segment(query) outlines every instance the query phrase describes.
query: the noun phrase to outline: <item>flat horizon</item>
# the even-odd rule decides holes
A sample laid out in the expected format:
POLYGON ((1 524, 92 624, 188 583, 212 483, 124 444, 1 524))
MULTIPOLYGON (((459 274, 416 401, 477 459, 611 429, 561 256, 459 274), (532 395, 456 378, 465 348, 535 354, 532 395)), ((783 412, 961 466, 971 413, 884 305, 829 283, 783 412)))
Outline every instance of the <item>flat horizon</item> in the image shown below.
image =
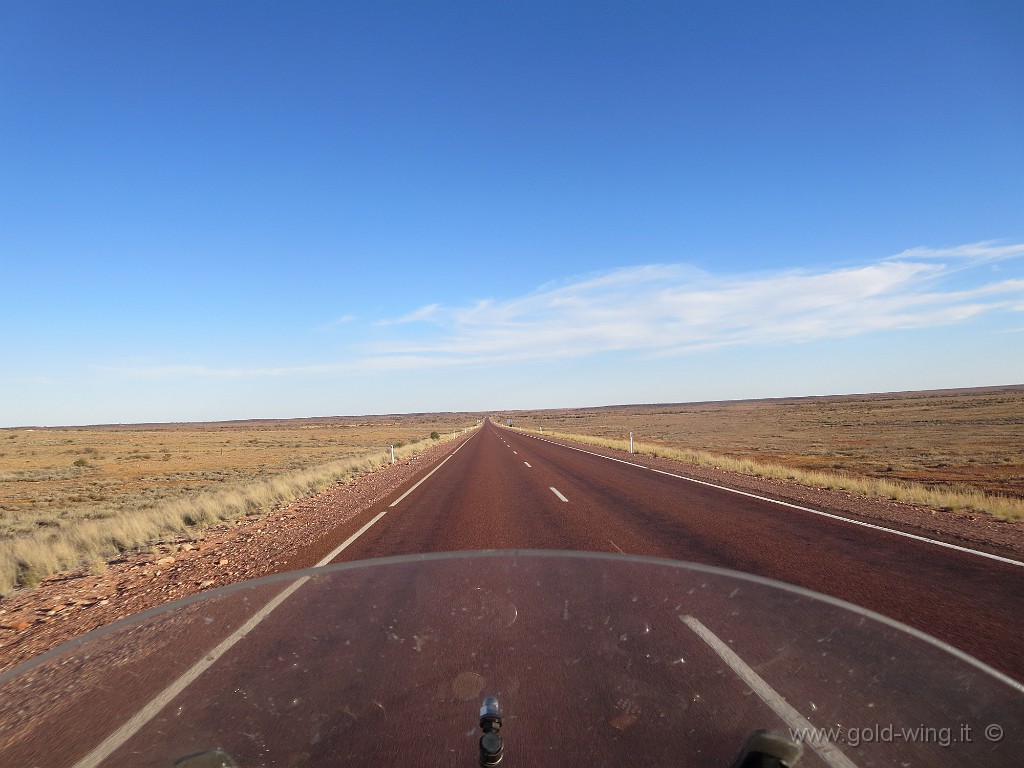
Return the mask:
POLYGON ((477 410, 414 411, 281 417, 259 417, 196 421, 115 422, 84 424, 29 424, 0 427, 0 431, 7 431, 31 429, 82 429, 116 427, 154 427, 204 425, 293 422, 300 421, 328 421, 334 419, 348 419, 462 414, 487 416, 523 413, 636 408, 670 406, 689 406, 825 399, 849 399, 907 395, 940 395, 944 393, 959 393, 1010 390, 1024 390, 1023 384, 1001 384, 972 387, 953 387, 919 390, 904 390, 880 392, 860 392, 719 399, 622 403, 613 403, 577 406, 552 406, 536 408, 488 408, 477 410))

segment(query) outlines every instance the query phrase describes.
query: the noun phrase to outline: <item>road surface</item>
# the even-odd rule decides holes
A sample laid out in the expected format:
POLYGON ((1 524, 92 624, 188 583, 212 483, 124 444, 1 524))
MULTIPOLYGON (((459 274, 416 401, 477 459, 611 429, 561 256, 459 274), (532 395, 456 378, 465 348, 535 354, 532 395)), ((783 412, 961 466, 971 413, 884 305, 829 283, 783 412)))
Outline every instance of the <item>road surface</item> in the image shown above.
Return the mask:
POLYGON ((763 500, 735 494, 608 459, 487 424, 437 472, 393 508, 391 498, 344 526, 306 561, 310 566, 384 510, 388 513, 335 558, 333 562, 436 551, 530 548, 613 552, 669 558, 732 569, 789 583, 852 602, 939 638, 1019 680, 1024 679, 1024 568, 816 515, 763 500))
MULTIPOLYGON (((459 571, 429 580, 368 574, 328 590, 315 582, 274 584, 245 606, 233 605, 188 627, 189 654, 168 628, 141 631, 128 659, 81 666, 82 684, 52 697, 54 705, 31 716, 34 729, 25 739, 0 741, 0 764, 142 765, 173 748, 189 715, 188 696, 216 702, 217 717, 201 718, 212 739, 226 730, 253 734, 268 705, 250 702, 245 692, 287 659, 295 659, 290 687, 309 691, 318 711, 332 712, 345 700, 345 723, 321 721, 309 731, 309 716, 287 718, 286 684, 271 698, 298 744, 321 756, 347 747, 356 758, 371 746, 381 763, 409 758, 424 743, 415 726, 416 704, 384 698, 421 677, 450 682, 434 704, 449 717, 456 709, 480 692, 472 683, 501 679, 500 694, 558 727, 533 729, 530 744, 550 744, 567 715, 556 701, 536 698, 538 679, 580 689, 600 673, 602 653, 620 661, 621 647, 602 646, 572 653, 601 639, 600 607, 571 575, 544 567, 525 581, 519 572, 502 577, 515 586, 516 602, 472 603, 480 584, 459 571), (500 630, 501 660, 474 665, 471 642, 483 628, 471 623, 447 640, 431 596, 468 607, 469 614, 449 613, 454 628, 468 616, 482 616, 487 631, 500 630), (369 594, 385 609, 366 617, 374 631, 356 633, 350 616, 369 594), (561 612, 563 598, 566 632, 553 634, 517 617, 561 612), (341 616, 325 651, 322 632, 305 632, 309 616, 341 616), (103 706, 82 707, 81 692, 102 668, 103 706), (327 669, 346 681, 342 689, 318 694, 327 669), (280 600, 253 625, 251 612, 268 600, 280 600), (392 717, 398 730, 382 742, 380 730, 392 727, 376 717, 392 717), (235 638, 250 618, 250 634, 235 638)), ((736 570, 789 583, 855 603, 933 635, 1019 681, 1024 676, 1024 567, 852 524, 555 444, 486 423, 436 465, 357 518, 340 525, 299 563, 298 567, 429 552, 508 549, 578 550, 662 557, 736 570)), ((678 630, 643 641, 642 656, 671 664, 690 658, 684 682, 686 722, 701 734, 721 726, 727 736, 707 749, 716 762, 726 760, 743 728, 736 706, 703 708, 705 700, 746 701, 766 723, 774 718, 767 698, 748 696, 754 684, 722 670, 733 666, 697 628, 706 620, 761 669, 777 668, 772 684, 818 711, 843 710, 842 679, 834 679, 838 653, 846 669, 867 664, 861 652, 844 648, 819 654, 822 635, 804 638, 799 630, 817 619, 797 605, 773 611, 769 600, 746 605, 747 625, 740 626, 726 612, 699 602, 692 617, 681 604, 617 618, 616 643, 634 643, 639 629, 685 621, 693 633, 680 642, 678 630), (777 677, 780 664, 802 672, 777 677), (748 619, 759 615, 753 638, 748 619)), ((643 727, 643 705, 658 685, 638 674, 617 681, 613 698, 579 703, 578 718, 613 725, 604 754, 634 755, 643 727)), ((929 683, 911 662, 893 658, 871 663, 888 670, 857 689, 863 707, 874 707, 871 690, 885 674, 909 676, 902 683, 924 697, 929 683)), ((650 585, 632 571, 618 575, 610 587, 608 573, 595 571, 593 578, 605 580, 601 599, 625 606, 650 585)), ((256 736, 232 747, 257 763, 265 746, 256 736)), ((474 740, 472 715, 466 731, 458 731, 444 749, 461 750, 474 740)), ((807 764, 834 765, 826 749, 807 764)), ((663 709, 664 726, 680 727, 663 709)), ((534 747, 530 761, 546 761, 534 747)), ((315 705, 298 696, 299 708, 315 705)))

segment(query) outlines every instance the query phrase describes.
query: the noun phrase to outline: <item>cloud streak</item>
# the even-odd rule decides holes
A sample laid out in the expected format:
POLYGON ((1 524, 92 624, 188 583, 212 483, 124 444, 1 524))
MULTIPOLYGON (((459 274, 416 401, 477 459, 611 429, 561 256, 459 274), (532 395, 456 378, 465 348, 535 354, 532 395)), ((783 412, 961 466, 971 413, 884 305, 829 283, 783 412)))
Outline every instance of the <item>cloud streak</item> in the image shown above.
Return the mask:
POLYGON ((950 325, 998 309, 1020 310, 1024 281, 1012 279, 990 280, 965 288, 964 266, 980 272, 984 264, 1024 255, 1024 246, 991 246, 979 244, 938 251, 916 249, 871 265, 817 272, 799 271, 757 275, 717 276, 679 265, 656 265, 626 268, 541 289, 525 297, 500 302, 482 301, 467 307, 430 307, 429 320, 439 329, 434 335, 413 341, 398 339, 377 350, 378 354, 412 354, 470 360, 572 357, 625 350, 660 355, 739 345, 781 345, 866 334, 950 325))
POLYGON ((915 248, 877 262, 853 267, 816 271, 799 270, 743 275, 717 275, 676 264, 628 267, 544 286, 525 296, 501 301, 485 300, 462 306, 447 307, 434 303, 376 324, 392 337, 364 348, 346 362, 290 368, 226 369, 180 366, 116 370, 141 376, 211 376, 224 377, 379 372, 561 358, 578 358, 604 353, 624 352, 651 358, 743 345, 774 346, 952 325, 995 311, 1021 312, 1024 307, 1024 280, 1012 278, 995 263, 1024 257, 1024 246, 978 243, 943 249, 915 248))

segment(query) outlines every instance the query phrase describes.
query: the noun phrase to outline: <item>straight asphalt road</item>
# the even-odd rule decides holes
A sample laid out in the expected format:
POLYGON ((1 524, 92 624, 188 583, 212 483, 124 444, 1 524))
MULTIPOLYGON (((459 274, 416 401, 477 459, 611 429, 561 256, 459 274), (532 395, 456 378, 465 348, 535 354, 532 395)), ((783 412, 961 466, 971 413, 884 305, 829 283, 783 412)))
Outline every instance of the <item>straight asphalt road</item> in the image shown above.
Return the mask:
MULTIPOLYGON (((342 551, 333 562, 436 551, 533 548, 612 552, 661 557, 727 568, 778 580, 845 600, 899 621, 949 643, 1018 680, 1024 680, 1024 567, 825 517, 758 498, 733 493, 573 449, 487 423, 424 482, 395 505, 391 498, 339 529, 330 542, 341 542, 383 511, 387 513, 342 551)), ((329 551, 326 544, 311 555, 321 557, 329 551)))
MULTIPOLYGON (((0 757, 28 764, 74 765, 159 764, 186 741, 224 734, 236 753, 257 765, 269 742, 254 737, 270 706, 292 732, 274 737, 322 765, 343 752, 356 762, 370 754, 383 762, 418 761, 431 717, 446 723, 463 718, 473 696, 454 695, 475 679, 530 716, 517 724, 530 747, 513 764, 550 763, 546 750, 573 712, 595 730, 601 754, 628 759, 660 739, 658 729, 673 720, 673 737, 703 734, 716 764, 725 762, 751 720, 769 725, 779 711, 768 694, 747 695, 757 685, 726 660, 730 649, 714 650, 715 629, 791 700, 819 713, 872 709, 877 689, 898 690, 906 700, 882 702, 891 719, 910 714, 924 701, 940 700, 945 681, 894 657, 882 661, 846 642, 860 631, 851 623, 838 644, 821 632, 802 631, 820 618, 809 605, 752 601, 742 616, 720 600, 693 600, 682 575, 663 605, 636 603, 637 594, 660 592, 634 572, 593 571, 603 588, 592 592, 574 567, 540 564, 534 578, 516 571, 505 574, 509 598, 473 603, 488 588, 487 574, 468 575, 454 562, 451 570, 367 572, 326 586, 308 580, 265 587, 251 610, 269 600, 270 610, 252 618, 248 607, 233 602, 203 618, 199 607, 179 621, 189 626, 187 647, 159 625, 141 630, 129 649, 113 649, 111 668, 80 662, 82 679, 100 679, 112 695, 95 708, 95 689, 65 683, 55 671, 51 706, 0 757), (625 662, 603 695, 571 704, 543 691, 582 689, 625 662), (852 686, 830 676, 859 668, 878 672, 852 686), (662 721, 644 722, 653 699, 681 704, 659 710, 662 721), (646 676, 634 665, 644 658, 653 666, 646 676), (386 739, 391 717, 400 728, 386 739), (312 626, 326 616, 336 624, 312 626)), ((841 521, 483 423, 435 465, 310 548, 296 567, 443 551, 551 549, 643 555, 721 567, 784 582, 852 602, 941 639, 1018 681, 1024 677, 1024 566, 841 521)), ((447 752, 473 748, 472 712, 467 730, 453 730, 441 742, 447 752)), ((807 763, 847 767, 844 756, 820 750, 807 763)), ((44 689, 35 683, 12 694, 36 703, 44 689)))

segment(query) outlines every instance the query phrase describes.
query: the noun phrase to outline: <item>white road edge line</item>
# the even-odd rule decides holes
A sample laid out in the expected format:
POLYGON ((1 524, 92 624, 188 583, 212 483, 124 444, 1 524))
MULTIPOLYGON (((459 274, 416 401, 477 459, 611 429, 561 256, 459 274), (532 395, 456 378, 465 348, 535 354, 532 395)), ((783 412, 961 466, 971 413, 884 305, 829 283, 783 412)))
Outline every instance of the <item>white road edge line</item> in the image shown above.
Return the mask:
POLYGON ((397 499, 390 504, 388 508, 393 508, 402 501, 414 491, 436 471, 451 458, 451 455, 444 459, 436 468, 410 488, 397 499))
POLYGON ((388 509, 384 509, 338 547, 318 562, 314 567, 324 567, 349 546, 378 521, 387 513, 388 509))
POLYGON ((568 502, 568 499, 562 494, 554 487, 548 487, 562 502, 568 502))
MULTIPOLYGON (((95 768, 140 730, 189 685, 251 631, 311 577, 305 576, 298 579, 272 599, 209 653, 168 686, 89 753, 75 764, 73 768, 95 768)), ((351 536, 341 545, 320 561, 313 567, 323 567, 349 546, 387 513, 386 508, 351 536)), ((400 498, 391 504, 389 508, 394 506, 408 495, 433 474, 469 441, 470 437, 400 498)))
POLYGON ((662 470, 652 469, 651 471, 695 483, 729 491, 736 494, 760 500, 768 501, 777 505, 791 508, 836 520, 880 531, 961 552, 980 556, 1008 564, 1024 567, 1024 562, 953 544, 855 519, 754 494, 724 487, 704 481, 689 478, 662 470))
POLYGON ((465 445, 470 441, 468 439, 447 457, 436 467, 401 496, 390 504, 389 508, 394 507, 402 501, 428 479, 438 470, 465 445))
MULTIPOLYGON (((815 731, 814 726, 793 707, 730 648, 695 617, 687 615, 678 617, 709 646, 736 674, 757 695, 784 721, 791 730, 809 733, 815 731)), ((826 740, 805 742, 832 768, 856 768, 855 764, 832 742, 826 740)))
POLYGON ((868 528, 969 554, 976 555, 1007 564, 1024 567, 1024 562, 1005 557, 886 527, 806 507, 700 480, 630 462, 559 443, 533 435, 524 435, 529 437, 561 447, 604 459, 651 471, 656 473, 759 500, 868 528))
POLYGON ((302 577, 294 582, 264 606, 210 652, 155 697, 82 759, 73 768, 95 768, 140 730, 189 685, 254 628, 310 578, 302 577))
POLYGON ((441 462, 429 473, 396 500, 390 504, 388 508, 382 511, 339 546, 320 561, 313 567, 321 567, 328 564, 385 515, 389 509, 397 505, 437 471, 466 444, 465 442, 454 451, 441 462))

